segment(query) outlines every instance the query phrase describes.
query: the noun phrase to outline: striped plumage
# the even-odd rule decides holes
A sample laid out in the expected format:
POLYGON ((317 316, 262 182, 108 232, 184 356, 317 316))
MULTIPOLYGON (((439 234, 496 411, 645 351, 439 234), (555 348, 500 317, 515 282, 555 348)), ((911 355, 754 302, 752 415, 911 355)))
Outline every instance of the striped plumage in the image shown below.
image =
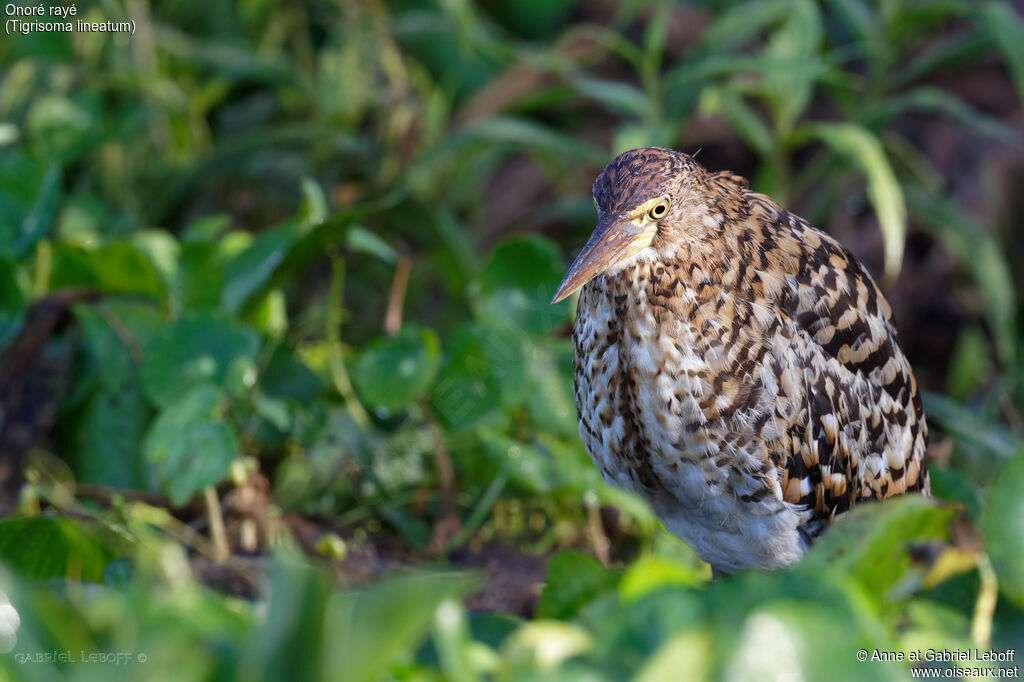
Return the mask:
POLYGON ((924 460, 926 426, 915 379, 897 341, 888 304, 860 263, 838 242, 749 188, 744 180, 730 173, 711 174, 686 154, 651 148, 629 151, 615 159, 596 180, 593 192, 600 216, 598 227, 555 296, 560 299, 582 286, 574 329, 576 396, 581 438, 608 482, 645 495, 669 530, 686 541, 718 571, 729 572, 746 567, 770 568, 795 562, 832 520, 858 502, 929 489, 924 460))

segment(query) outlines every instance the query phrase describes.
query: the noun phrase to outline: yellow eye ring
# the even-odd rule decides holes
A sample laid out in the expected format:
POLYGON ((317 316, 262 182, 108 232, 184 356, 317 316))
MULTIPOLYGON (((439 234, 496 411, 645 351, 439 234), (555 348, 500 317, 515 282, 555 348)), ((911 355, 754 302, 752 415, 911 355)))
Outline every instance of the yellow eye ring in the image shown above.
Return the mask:
POLYGON ((651 220, 654 221, 660 220, 667 212, 667 202, 663 201, 657 204, 649 210, 648 215, 651 220))

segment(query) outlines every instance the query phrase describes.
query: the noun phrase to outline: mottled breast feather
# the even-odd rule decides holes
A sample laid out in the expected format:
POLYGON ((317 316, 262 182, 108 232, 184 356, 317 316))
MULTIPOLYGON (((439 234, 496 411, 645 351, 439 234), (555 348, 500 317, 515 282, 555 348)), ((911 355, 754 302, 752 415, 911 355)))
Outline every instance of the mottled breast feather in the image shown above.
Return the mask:
MULTIPOLYGON (((690 172, 704 199, 692 209, 708 231, 659 245, 618 270, 596 277, 582 288, 574 330, 576 395, 581 437, 607 481, 647 496, 669 530, 686 540, 716 569, 730 571, 750 566, 768 568, 795 562, 832 520, 858 502, 914 491, 929 492, 924 457, 927 428, 915 379, 897 341, 889 307, 872 278, 842 245, 760 194, 750 192, 744 179, 729 173, 709 174, 683 155, 687 161, 668 166, 675 172, 690 172)), ((595 196, 604 210, 618 210, 615 197, 625 196, 623 187, 648 173, 641 155, 608 170, 595 182, 595 196)))

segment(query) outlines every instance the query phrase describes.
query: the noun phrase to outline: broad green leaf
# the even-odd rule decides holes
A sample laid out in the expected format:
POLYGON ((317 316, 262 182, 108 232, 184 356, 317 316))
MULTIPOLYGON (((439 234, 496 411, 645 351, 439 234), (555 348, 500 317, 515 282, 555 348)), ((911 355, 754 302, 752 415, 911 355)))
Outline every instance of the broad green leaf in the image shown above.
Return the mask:
POLYGON ((560 477, 554 466, 554 461, 535 447, 508 437, 489 429, 481 429, 480 434, 484 452, 487 456, 509 480, 515 483, 524 490, 531 493, 543 493, 552 491, 560 482, 560 477))
POLYGON ((710 635, 695 628, 674 635, 656 651, 634 677, 635 682, 667 682, 671 680, 685 680, 694 682, 709 679, 710 660, 712 660, 710 635))
POLYGON ((465 594, 476 582, 468 575, 455 573, 445 574, 416 573, 379 582, 366 589, 333 596, 328 603, 325 638, 332 645, 323 649, 324 670, 331 672, 339 682, 369 682, 388 677, 387 671, 396 660, 404 657, 421 643, 426 635, 437 608, 445 601, 465 594))
POLYGON ((353 366, 352 378, 362 399, 377 408, 394 409, 404 407, 427 389, 436 375, 440 361, 440 347, 436 336, 431 329, 406 326, 393 338, 383 338, 370 343, 360 352, 353 366))
POLYGON ((472 639, 464 606, 456 601, 450 599, 441 603, 435 613, 432 642, 436 647, 438 654, 440 667, 446 678, 455 682, 475 682, 482 679, 476 673, 476 665, 473 659, 472 639))
POLYGON ((541 336, 566 320, 568 304, 566 300, 551 306, 550 301, 564 273, 560 265, 557 246, 540 236, 507 241, 498 246, 491 255, 479 279, 479 294, 476 301, 476 311, 479 318, 497 327, 506 327, 516 336, 541 336))
POLYGON ((0 249, 0 348, 5 347, 10 338, 16 334, 21 321, 21 314, 25 305, 25 293, 19 280, 15 263, 4 255, 0 249))
POLYGON ((831 679, 872 682, 876 680, 902 680, 907 678, 908 664, 861 663, 855 656, 859 648, 874 649, 872 640, 862 632, 858 632, 854 623, 834 612, 824 611, 820 604, 808 604, 794 595, 767 604, 751 612, 743 622, 736 645, 727 659, 724 678, 732 680, 761 679, 771 680, 788 678, 812 680, 831 679))
POLYGON ((269 599, 266 616, 257 634, 248 642, 242 661, 243 676, 252 679, 286 679, 301 682, 315 682, 325 678, 322 655, 329 640, 325 639, 326 613, 329 596, 330 580, 324 572, 299 558, 282 553, 274 557, 269 576, 269 599))
POLYGON ((264 393, 273 397, 288 398, 301 403, 310 403, 324 388, 323 382, 309 367, 299 359, 290 347, 282 344, 275 347, 260 379, 260 387, 264 393))
POLYGON ((96 144, 101 137, 97 134, 97 122, 93 111, 76 99, 56 94, 47 94, 35 100, 27 115, 26 133, 34 147, 42 151, 47 158, 51 158, 63 164, 67 164, 74 161, 96 144))
POLYGON ((178 241, 172 234, 163 230, 147 229, 138 231, 132 234, 131 243, 147 257, 160 275, 164 289, 171 290, 174 286, 178 275, 181 249, 178 241))
POLYGON ((955 509, 939 507, 935 502, 917 495, 892 498, 878 503, 856 505, 850 512, 837 520, 829 530, 811 549, 798 570, 811 570, 814 566, 829 564, 845 571, 862 583, 870 594, 883 595, 898 582, 910 565, 909 549, 912 544, 943 539, 948 535, 948 524, 955 513, 955 509))
POLYGON ((183 316, 163 335, 154 339, 145 349, 142 370, 143 385, 148 398, 157 406, 167 406, 191 387, 208 382, 221 383, 232 361, 239 357, 254 358, 258 347, 257 336, 249 330, 238 327, 222 317, 202 313, 183 316))
POLYGON ((288 333, 289 325, 286 297, 283 290, 279 288, 271 288, 252 302, 250 309, 244 319, 252 328, 266 337, 275 340, 280 340, 288 333))
POLYGON ((817 123, 804 126, 803 131, 822 140, 839 154, 846 156, 856 163, 867 180, 867 194, 878 218, 885 246, 885 271, 890 277, 898 274, 902 264, 906 230, 906 207, 902 189, 886 157, 881 144, 875 136, 863 128, 852 123, 817 123))
POLYGON ((174 310, 179 311, 193 311, 218 309, 221 304, 221 293, 225 277, 223 260, 218 257, 216 242, 196 239, 182 241, 178 272, 173 289, 174 310))
POLYGON ((33 516, 29 517, 14 517, 0 520, 0 562, 27 579, 65 578, 89 582, 99 582, 107 564, 119 556, 125 556, 130 548, 128 541, 100 524, 85 520, 51 516, 33 516))
POLYGON ((95 288, 105 293, 116 294, 131 294, 151 297, 160 300, 166 291, 161 275, 145 252, 134 244, 124 241, 112 241, 95 248, 87 248, 66 243, 58 244, 54 250, 54 261, 49 287, 53 289, 67 287, 82 287, 95 288))
POLYGON ((999 578, 1000 589, 1024 609, 1024 454, 1018 454, 1000 467, 989 488, 985 501, 985 507, 981 517, 980 526, 985 539, 985 550, 990 558, 999 578))
POLYGON ((624 573, 618 587, 618 591, 624 601, 632 602, 646 595, 668 586, 676 586, 697 587, 705 582, 703 575, 696 569, 676 561, 656 556, 644 556, 633 563, 624 573))
POLYGON ((461 327, 446 348, 443 364, 431 392, 431 402, 441 419, 449 426, 459 429, 500 419, 499 411, 502 406, 513 407, 522 403, 526 359, 522 342, 504 330, 485 325, 469 323, 461 327))
POLYGON ((259 233, 251 245, 243 251, 228 260, 224 267, 224 282, 220 298, 223 309, 231 314, 237 312, 257 293, 267 284, 285 258, 294 241, 296 228, 291 222, 259 233))
POLYGON ((74 314, 83 332, 79 385, 89 385, 89 392, 83 403, 68 416, 62 427, 76 475, 81 481, 129 489, 146 489, 148 478, 145 463, 138 455, 143 435, 152 411, 143 399, 137 357, 141 344, 164 325, 157 309, 138 302, 108 301, 95 306, 75 305, 74 314))
POLYGON ((231 463, 238 455, 238 443, 234 430, 222 419, 226 397, 218 387, 207 383, 190 388, 177 399, 164 407, 155 420, 147 433, 143 447, 144 457, 155 467, 161 488, 166 491, 173 504, 179 506, 207 486, 217 484, 227 476, 231 463))
POLYGON ((6 153, 0 161, 0 251, 19 258, 30 252, 37 242, 50 231, 60 197, 61 175, 59 166, 48 162, 21 154, 6 153))
POLYGON ((567 340, 557 339, 550 342, 535 345, 526 368, 526 395, 530 397, 525 402, 525 407, 532 423, 542 432, 549 432, 573 438, 577 436, 578 429, 573 388, 572 359, 572 343, 567 340))
POLYGON ((574 675, 564 664, 574 657, 586 653, 594 647, 594 640, 587 631, 574 624, 552 619, 539 618, 526 623, 507 638, 502 647, 503 656, 511 670, 515 671, 517 679, 556 679, 568 682, 594 682, 602 678, 581 671, 574 675), (548 673, 550 677, 544 677, 536 673, 548 673))
POLYGON ((657 651, 677 633, 699 628, 711 634, 710 614, 718 615, 707 608, 704 603, 707 595, 697 591, 676 586, 665 586, 660 589, 633 600, 623 600, 612 589, 585 605, 577 619, 593 631, 597 640, 602 645, 592 654, 595 660, 611 679, 629 679, 648 662, 657 651))
POLYGON ((575 617, 584 605, 606 592, 614 589, 621 577, 617 574, 605 568, 592 556, 576 550, 565 550, 557 554, 549 561, 547 569, 547 579, 538 601, 535 617, 569 619, 575 617))

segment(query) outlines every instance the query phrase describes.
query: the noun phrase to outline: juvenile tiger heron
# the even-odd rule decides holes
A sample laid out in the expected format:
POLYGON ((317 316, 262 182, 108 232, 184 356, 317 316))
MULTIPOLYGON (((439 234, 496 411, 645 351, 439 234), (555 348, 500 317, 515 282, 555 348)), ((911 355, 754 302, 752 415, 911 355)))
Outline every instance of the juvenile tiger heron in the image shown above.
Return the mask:
POLYGON ((573 333, 576 404, 582 441, 607 481, 645 496, 670 532, 685 540, 719 574, 750 567, 769 569, 795 563, 834 519, 861 501, 930 490, 924 458, 927 429, 915 377, 899 346, 889 305, 866 270, 844 246, 761 194, 752 192, 743 178, 728 172, 711 173, 685 154, 657 147, 625 151, 608 165, 593 184, 598 224, 554 295, 553 303, 580 291, 573 333))

